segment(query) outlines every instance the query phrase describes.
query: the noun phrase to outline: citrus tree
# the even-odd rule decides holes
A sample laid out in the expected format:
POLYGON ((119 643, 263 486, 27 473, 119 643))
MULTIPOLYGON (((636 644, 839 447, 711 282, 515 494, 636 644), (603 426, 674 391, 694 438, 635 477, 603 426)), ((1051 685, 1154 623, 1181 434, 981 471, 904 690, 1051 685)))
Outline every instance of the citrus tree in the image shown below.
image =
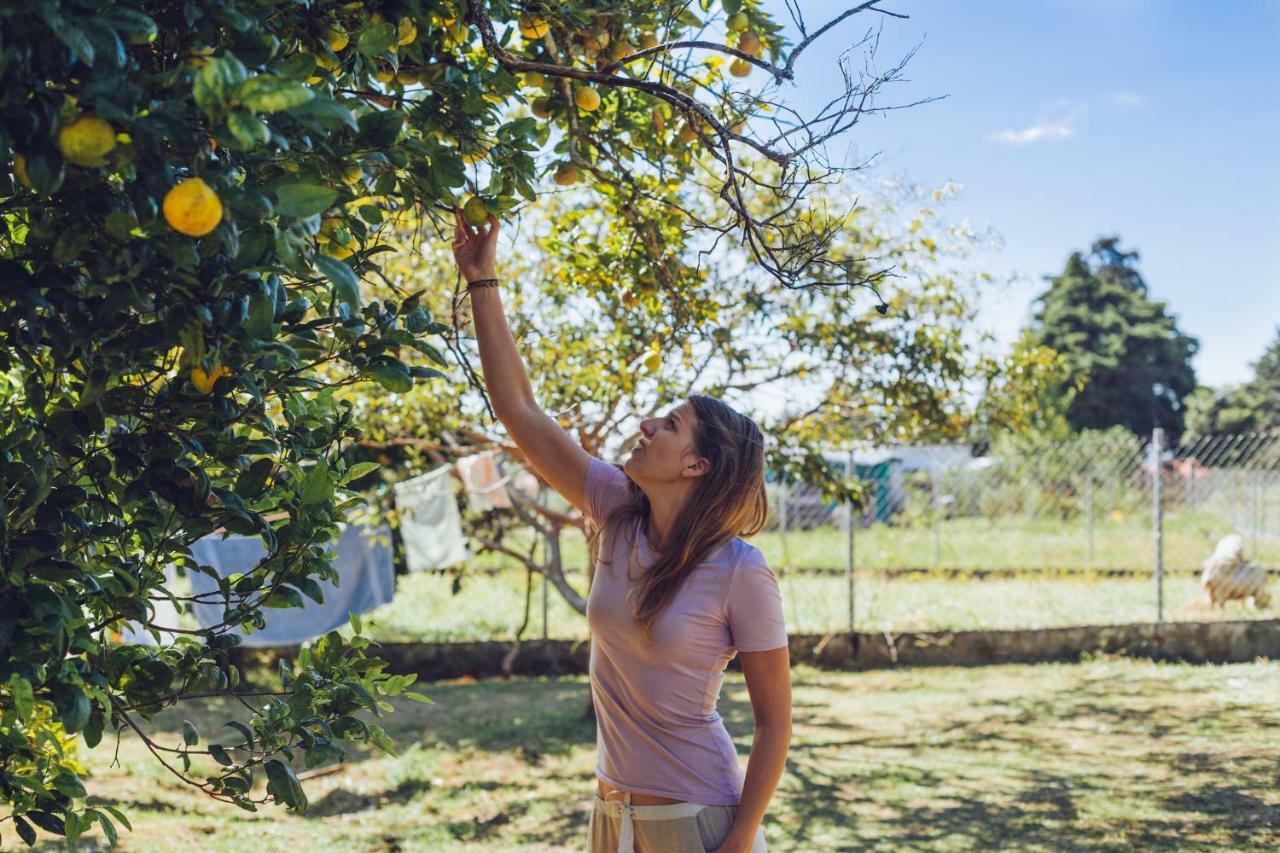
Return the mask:
MULTIPOLYGON (((696 392, 717 395, 756 417, 768 439, 768 465, 792 479, 823 486, 831 499, 858 498, 857 487, 829 465, 821 451, 862 442, 962 440, 991 428, 1015 429, 1037 418, 1041 393, 1059 378, 1054 354, 1026 345, 999 359, 974 328, 979 293, 989 280, 962 263, 984 235, 946 223, 945 207, 954 185, 931 192, 865 180, 819 188, 810 199, 809 214, 822 229, 841 211, 840 230, 829 251, 864 279, 882 270, 877 294, 828 288, 779 288, 742 247, 692 245, 666 259, 676 284, 664 287, 646 266, 647 251, 626 222, 612 218, 583 193, 563 192, 504 225, 499 257, 506 310, 540 401, 590 454, 612 457, 634 436, 638 422, 696 392)), ((433 466, 496 447, 521 458, 499 424, 488 416, 482 386, 460 370, 444 382, 395 395, 361 385, 342 390, 365 433, 356 445, 363 458, 381 460, 386 486, 433 466)), ((575 610, 585 613, 586 593, 567 578, 561 545, 563 534, 583 530, 584 518, 570 509, 541 505, 514 492, 512 510, 468 515, 471 539, 546 578, 575 610)), ((436 316, 456 316, 457 331, 446 336, 461 365, 473 360, 465 295, 454 295, 449 244, 435 241, 386 264, 387 288, 409 281, 436 281, 427 307, 436 316)), ((688 185, 678 192, 679 205, 692 216, 713 216, 714 194, 688 185)), ((371 509, 395 519, 389 488, 382 488, 371 509)), ((765 211, 770 200, 763 193, 754 201, 765 211)))
POLYGON ((37 827, 75 839, 96 825, 111 839, 124 816, 109 807, 87 807, 72 736, 93 748, 109 733, 131 730, 176 777, 250 811, 265 802, 306 807, 294 768, 338 761, 348 739, 393 749, 383 730, 367 719, 410 684, 364 653, 366 640, 328 635, 282 669, 277 687, 245 697, 250 714, 219 733, 185 727, 181 744, 159 744, 146 730, 151 715, 186 698, 235 692, 231 628, 262 626, 264 608, 300 606, 333 574, 325 544, 360 498, 353 490, 376 466, 350 463, 348 449, 362 434, 342 389, 372 381, 390 394, 442 382, 449 324, 428 309, 431 293, 416 285, 370 293, 402 246, 392 228, 410 218, 428 235, 460 203, 472 219, 534 203, 549 172, 558 187, 582 185, 600 208, 627 223, 646 254, 631 261, 638 280, 675 295, 689 270, 677 250, 698 230, 734 236, 779 287, 861 282, 825 257, 830 235, 799 215, 822 142, 847 128, 898 69, 848 80, 848 97, 810 123, 731 83, 787 83, 802 48, 853 14, 880 14, 869 2, 853 7, 791 46, 753 0, 636 4, 407 0, 314 4, 266 0, 125 0, 13 0, 0 7, 0 230, 0 459, 4 472, 0 540, 0 793, 10 808, 0 826, 31 844, 37 827), (191 558, 191 542, 219 530, 261 538, 268 554, 252 571, 220 582, 223 622, 158 648, 109 642, 112 630, 128 620, 150 625, 156 599, 191 601, 164 586, 165 565, 208 572, 191 558), (746 202, 754 178, 735 165, 738 148, 752 149, 780 171, 769 191, 793 203, 785 216, 766 218, 746 202), (693 218, 675 202, 681 184, 716 182, 719 216, 693 218), (748 120, 767 114, 773 130, 751 134, 748 120))

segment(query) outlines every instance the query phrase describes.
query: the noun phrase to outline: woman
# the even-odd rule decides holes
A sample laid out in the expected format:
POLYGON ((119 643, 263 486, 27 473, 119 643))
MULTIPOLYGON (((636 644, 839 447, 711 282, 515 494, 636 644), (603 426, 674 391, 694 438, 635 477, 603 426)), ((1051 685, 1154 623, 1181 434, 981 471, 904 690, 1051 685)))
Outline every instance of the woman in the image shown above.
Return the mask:
POLYGON ((468 290, 483 371, 494 411, 534 470, 590 521, 594 567, 586 612, 591 631, 590 680, 597 721, 596 794, 589 827, 590 851, 758 853, 765 850, 762 819, 785 766, 791 731, 789 658, 778 584, 759 550, 737 538, 759 532, 767 513, 763 476, 763 438, 755 423, 715 399, 694 395, 662 417, 643 420, 638 444, 621 468, 589 455, 538 406, 502 309, 495 275, 498 222, 491 214, 485 226, 468 226, 456 210, 454 255, 468 290), (754 738, 745 776, 716 707, 726 664, 739 656, 755 720, 754 738))

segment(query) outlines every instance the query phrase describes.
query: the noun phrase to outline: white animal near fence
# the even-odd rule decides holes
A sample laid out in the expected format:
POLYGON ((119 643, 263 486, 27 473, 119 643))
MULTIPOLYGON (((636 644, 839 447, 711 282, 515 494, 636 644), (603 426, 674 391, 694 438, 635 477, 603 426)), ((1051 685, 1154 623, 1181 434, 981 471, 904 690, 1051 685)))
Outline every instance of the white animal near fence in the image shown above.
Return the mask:
POLYGON ((1244 559, 1244 543, 1242 535, 1230 534, 1219 541, 1212 555, 1205 560, 1201 579, 1209 605, 1217 607, 1228 601, 1249 599, 1255 608, 1265 608, 1270 602, 1270 595, 1266 588, 1267 580, 1267 571, 1264 567, 1249 563, 1244 559))

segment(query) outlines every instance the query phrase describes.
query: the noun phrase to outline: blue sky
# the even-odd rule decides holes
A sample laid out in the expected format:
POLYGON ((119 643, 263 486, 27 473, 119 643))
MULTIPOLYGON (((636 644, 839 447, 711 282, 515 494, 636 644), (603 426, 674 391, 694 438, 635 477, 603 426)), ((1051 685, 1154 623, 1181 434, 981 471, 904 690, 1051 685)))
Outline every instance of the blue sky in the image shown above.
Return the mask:
MULTIPOLYGON (((1195 364, 1202 384, 1242 382, 1280 324, 1280 55, 1280 0, 1234 0, 1230 2, 1058 0, 951 2, 944 0, 883 0, 882 8, 911 16, 905 21, 864 12, 840 24, 808 48, 797 67, 796 83, 777 94, 807 116, 833 96, 837 57, 871 26, 883 23, 877 65, 888 68, 918 43, 919 51, 882 105, 945 94, 938 102, 867 118, 829 150, 837 161, 850 144, 853 158, 878 153, 876 169, 932 188, 952 180, 964 188, 944 209, 945 219, 995 227, 1004 247, 974 259, 999 277, 1017 276, 1013 284, 994 286, 983 305, 983 323, 1007 341, 1027 319, 1030 300, 1045 287, 1041 276, 1059 271, 1071 249, 1086 249, 1098 235, 1116 233, 1141 254, 1140 267, 1155 298, 1166 300, 1183 329, 1201 340, 1195 364)), ((854 3, 796 0, 811 30, 854 3)), ((765 0, 776 21, 791 21, 783 0, 765 0)))

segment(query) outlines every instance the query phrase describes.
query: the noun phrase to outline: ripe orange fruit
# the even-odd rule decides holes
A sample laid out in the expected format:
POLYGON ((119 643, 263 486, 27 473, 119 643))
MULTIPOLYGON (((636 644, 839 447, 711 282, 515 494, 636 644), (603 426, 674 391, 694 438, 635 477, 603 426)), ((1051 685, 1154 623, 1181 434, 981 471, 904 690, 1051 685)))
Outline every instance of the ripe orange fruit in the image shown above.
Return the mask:
POLYGON ((558 165, 553 177, 554 182, 558 185, 563 186, 570 186, 576 183, 579 179, 579 173, 577 167, 570 162, 563 162, 558 165))
POLYGON ((218 364, 211 371, 207 372, 199 365, 194 366, 190 373, 190 379, 194 387, 202 394, 210 394, 218 378, 233 375, 224 365, 218 364))
POLYGON ((162 208, 165 221, 175 230, 188 236, 201 237, 211 232, 219 223, 223 215, 223 206, 218 194, 199 177, 184 180, 169 190, 163 199, 162 208))
POLYGON ((743 51, 753 56, 758 56, 762 51, 762 44, 757 34, 752 31, 746 31, 740 36, 738 42, 738 48, 743 51))
POLYGON ((593 112, 599 108, 600 104, 600 95, 592 88, 588 86, 581 86, 576 89, 574 94, 575 102, 579 109, 588 112, 593 112))
POLYGON ((540 39, 546 36, 549 31, 549 27, 548 22, 544 19, 529 15, 520 15, 518 18, 518 24, 521 34, 527 38, 532 39, 540 39))
POLYGON ((732 76, 739 77, 747 77, 751 72, 751 64, 742 58, 737 58, 730 64, 729 69, 732 76))

